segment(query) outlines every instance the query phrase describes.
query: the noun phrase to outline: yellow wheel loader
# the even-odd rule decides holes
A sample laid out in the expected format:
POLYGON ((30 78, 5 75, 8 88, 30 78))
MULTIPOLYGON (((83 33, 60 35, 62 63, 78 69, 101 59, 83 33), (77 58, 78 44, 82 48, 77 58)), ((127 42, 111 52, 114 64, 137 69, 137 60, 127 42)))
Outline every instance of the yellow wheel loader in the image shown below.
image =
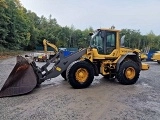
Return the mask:
POLYGON ((142 60, 147 60, 148 58, 148 54, 150 50, 150 47, 148 46, 144 48, 143 48, 140 53, 141 59, 142 60))
POLYGON ((90 34, 91 36, 90 44, 88 48, 81 49, 78 51, 64 58, 62 51, 57 52, 55 56, 51 59, 46 62, 46 64, 39 68, 34 61, 30 61, 22 56, 17 56, 17 63, 2 88, 0 92, 0 97, 19 95, 28 93, 32 91, 35 87, 39 85, 43 82, 48 79, 57 77, 61 74, 69 83, 73 88, 78 89, 86 88, 90 86, 94 78, 94 76, 98 76, 99 74, 103 75, 106 79, 113 78, 118 80, 120 84, 129 85, 134 84, 138 80, 141 70, 148 70, 150 65, 141 63, 140 54, 140 50, 134 49, 125 48, 123 44, 124 42, 124 37, 120 40, 119 30, 111 29, 104 29, 102 28, 95 31, 94 33, 90 34), (54 62, 54 66, 50 69, 47 67, 54 62))
POLYGON ((156 51, 158 52, 154 53, 151 59, 154 61, 156 61, 159 65, 160 63, 160 51, 156 51))
POLYGON ((141 59, 142 60, 146 60, 148 57, 146 53, 140 53, 141 59))

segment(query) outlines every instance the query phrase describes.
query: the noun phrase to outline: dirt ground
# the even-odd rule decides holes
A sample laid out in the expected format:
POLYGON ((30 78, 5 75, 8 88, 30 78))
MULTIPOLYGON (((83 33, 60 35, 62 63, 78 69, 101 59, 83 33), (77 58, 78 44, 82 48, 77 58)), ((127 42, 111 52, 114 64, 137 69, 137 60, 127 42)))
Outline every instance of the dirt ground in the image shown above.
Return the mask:
MULTIPOLYGON (((96 77, 90 87, 85 89, 74 89, 60 76, 54 78, 49 81, 45 81, 40 87, 36 89, 32 92, 26 95, 19 96, 13 97, 0 98, 0 120, 159 120, 160 118, 160 65, 154 62, 147 62, 150 66, 150 70, 146 71, 141 71, 140 77, 137 83, 133 85, 123 85, 119 84, 116 80, 109 80, 105 79, 101 76, 96 77)), ((10 59, 0 60, 0 88, 3 85, 9 74, 13 68, 16 62, 16 58, 8 58, 10 59)), ((37 63, 38 67, 45 63, 37 63)))

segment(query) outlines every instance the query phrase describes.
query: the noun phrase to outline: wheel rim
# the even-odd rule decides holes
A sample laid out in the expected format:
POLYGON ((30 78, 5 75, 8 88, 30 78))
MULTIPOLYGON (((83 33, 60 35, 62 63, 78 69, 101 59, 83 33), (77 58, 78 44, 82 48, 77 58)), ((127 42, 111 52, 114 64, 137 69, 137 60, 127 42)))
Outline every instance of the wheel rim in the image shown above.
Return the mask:
POLYGON ((89 74, 87 70, 83 68, 79 68, 76 72, 76 80, 81 83, 84 83, 87 79, 89 74))
POLYGON ((134 78, 136 73, 134 68, 132 67, 128 67, 125 72, 125 74, 126 78, 130 79, 130 80, 134 78))

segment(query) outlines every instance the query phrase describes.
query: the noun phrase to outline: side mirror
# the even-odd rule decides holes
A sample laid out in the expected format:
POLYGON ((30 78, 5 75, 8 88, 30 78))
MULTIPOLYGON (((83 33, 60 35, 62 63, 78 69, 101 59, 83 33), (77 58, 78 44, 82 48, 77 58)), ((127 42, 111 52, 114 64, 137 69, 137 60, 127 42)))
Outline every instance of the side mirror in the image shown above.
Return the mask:
POLYGON ((124 47, 124 42, 125 36, 124 34, 121 38, 121 46, 124 47))
POLYGON ((88 34, 91 36, 94 34, 91 32, 88 34))

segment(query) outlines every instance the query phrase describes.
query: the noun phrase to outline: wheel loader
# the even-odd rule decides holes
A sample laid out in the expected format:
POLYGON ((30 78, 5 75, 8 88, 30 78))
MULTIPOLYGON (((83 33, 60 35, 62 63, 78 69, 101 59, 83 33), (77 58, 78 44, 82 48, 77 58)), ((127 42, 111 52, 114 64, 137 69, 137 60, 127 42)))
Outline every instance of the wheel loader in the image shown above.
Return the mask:
POLYGON ((140 53, 141 59, 142 60, 146 60, 148 57, 146 53, 140 53))
POLYGON ((39 85, 43 82, 48 79, 54 78, 60 75, 69 82, 72 87, 76 89, 80 89, 89 87, 94 79, 94 76, 98 76, 100 74, 107 79, 113 78, 118 80, 120 84, 127 85, 131 85, 137 82, 141 70, 148 70, 150 65, 141 63, 140 54, 140 50, 126 48, 124 45, 124 37, 120 38, 120 30, 101 28, 90 34, 91 38, 90 40, 90 44, 88 48, 84 48, 64 58, 62 51, 58 51, 54 57, 46 62, 42 67, 37 66, 35 61, 26 58, 21 56, 17 56, 17 62, 15 66, 9 76, 2 88, 0 92, 0 97, 12 96, 26 94, 30 92, 39 85), (48 68, 51 63, 53 64, 51 69, 48 68))
POLYGON ((156 61, 159 65, 160 63, 160 51, 156 51, 153 55, 151 59, 154 61, 156 61))

